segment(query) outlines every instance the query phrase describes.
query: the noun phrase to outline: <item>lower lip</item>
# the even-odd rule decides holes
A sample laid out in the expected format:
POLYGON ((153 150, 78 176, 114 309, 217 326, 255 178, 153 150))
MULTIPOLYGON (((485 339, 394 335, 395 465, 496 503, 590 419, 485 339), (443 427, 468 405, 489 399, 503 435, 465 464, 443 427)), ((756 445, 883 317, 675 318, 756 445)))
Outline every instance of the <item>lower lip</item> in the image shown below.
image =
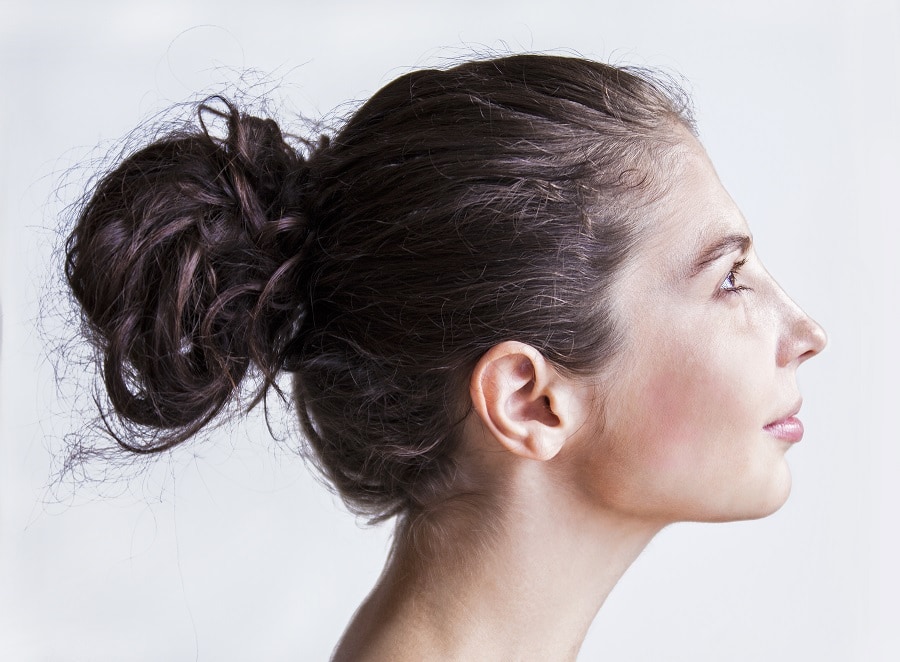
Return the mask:
POLYGON ((793 443, 799 442, 803 438, 804 429, 801 421, 797 418, 793 416, 782 420, 777 421, 765 426, 764 430, 779 439, 793 443))

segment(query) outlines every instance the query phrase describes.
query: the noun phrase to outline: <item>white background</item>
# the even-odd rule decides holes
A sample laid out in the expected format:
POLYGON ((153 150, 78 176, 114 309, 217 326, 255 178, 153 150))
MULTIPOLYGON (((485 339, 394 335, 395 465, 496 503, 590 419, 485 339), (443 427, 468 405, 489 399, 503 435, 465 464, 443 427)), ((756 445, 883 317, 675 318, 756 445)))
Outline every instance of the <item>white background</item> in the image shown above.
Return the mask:
POLYGON ((654 541, 612 594, 586 640, 579 660, 831 661, 900 659, 900 580, 898 386, 897 193, 900 188, 900 4, 895 1, 554 1, 424 3, 324 2, 33 2, 0 0, 0 236, 2 240, 2 437, 0 441, 0 660, 325 660, 347 620, 379 572, 391 532, 359 526, 314 479, 288 443, 269 441, 259 416, 156 463, 127 482, 63 483, 48 489, 65 433, 77 429, 87 387, 76 366, 57 389, 45 344, 60 332, 57 301, 41 294, 51 281, 50 252, 62 210, 84 188, 84 167, 151 113, 256 69, 267 72, 278 106, 317 117, 348 99, 362 99, 408 69, 475 52, 564 49, 599 59, 679 70, 691 84, 703 141, 754 231, 760 254, 788 292, 830 332, 830 347, 801 370, 807 436, 790 454, 795 492, 780 513, 759 522, 671 527, 654 541), (43 300, 44 331, 34 330, 43 300))

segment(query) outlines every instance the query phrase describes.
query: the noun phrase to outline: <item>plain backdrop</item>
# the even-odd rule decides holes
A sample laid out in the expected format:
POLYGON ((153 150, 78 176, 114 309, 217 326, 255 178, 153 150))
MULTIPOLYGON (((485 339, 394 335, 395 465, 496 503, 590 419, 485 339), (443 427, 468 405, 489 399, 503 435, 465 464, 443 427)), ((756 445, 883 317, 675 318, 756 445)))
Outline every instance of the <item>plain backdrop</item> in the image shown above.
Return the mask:
MULTIPOLYGON (((259 413, 131 474, 130 480, 53 482, 66 433, 79 429, 90 410, 88 372, 66 354, 47 353, 66 338, 66 307, 51 293, 58 283, 51 255, 66 208, 83 192, 91 166, 141 121, 177 102, 238 84, 253 94, 265 92, 288 125, 297 113, 319 118, 348 100, 362 100, 401 72, 478 52, 556 51, 680 72, 694 97, 702 141, 754 231, 759 253, 782 286, 830 332, 830 347, 800 370, 807 437, 790 452, 794 493, 782 511, 761 521, 716 525, 681 524, 663 531, 622 579, 593 625, 579 659, 634 661, 884 661, 900 659, 900 579, 898 387, 897 195, 900 176, 900 3, 888 0, 621 1, 287 2, 268 1, 36 2, 0 0, 0 237, 2 241, 2 437, 0 441, 0 660, 325 660, 348 619, 379 573, 390 538, 390 527, 367 528, 345 512, 294 452, 296 440, 271 441, 259 413)), ((273 421, 289 429, 288 414, 274 407, 273 421)))

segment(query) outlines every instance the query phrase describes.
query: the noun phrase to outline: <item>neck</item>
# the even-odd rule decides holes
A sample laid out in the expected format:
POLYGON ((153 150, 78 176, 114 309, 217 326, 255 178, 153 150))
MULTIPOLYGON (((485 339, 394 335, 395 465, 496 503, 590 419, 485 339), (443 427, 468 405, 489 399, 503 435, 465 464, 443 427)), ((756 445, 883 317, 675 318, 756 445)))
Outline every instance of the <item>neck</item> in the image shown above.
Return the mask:
POLYGON ((615 584, 662 526, 591 508, 564 490, 543 489, 546 475, 536 470, 532 476, 525 476, 515 493, 503 496, 504 509, 487 509, 477 500, 460 499, 439 518, 430 518, 427 525, 412 521, 399 531, 395 548, 380 581, 355 616, 335 654, 335 660, 475 659, 574 660, 592 621, 615 584))

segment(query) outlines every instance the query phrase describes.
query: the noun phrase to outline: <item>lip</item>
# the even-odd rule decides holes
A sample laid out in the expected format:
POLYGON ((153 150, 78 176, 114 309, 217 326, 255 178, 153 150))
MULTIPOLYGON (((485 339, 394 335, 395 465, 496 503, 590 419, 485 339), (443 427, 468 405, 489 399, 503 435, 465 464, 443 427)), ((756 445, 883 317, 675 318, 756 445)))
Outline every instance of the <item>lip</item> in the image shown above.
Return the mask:
POLYGON ((791 416, 769 424, 764 427, 765 431, 779 439, 793 443, 799 442, 802 438, 804 433, 803 423, 795 416, 791 416))
POLYGON ((803 424, 797 416, 801 405, 798 403, 787 416, 783 417, 764 426, 764 430, 776 438, 792 443, 797 443, 802 439, 804 432, 803 424))

